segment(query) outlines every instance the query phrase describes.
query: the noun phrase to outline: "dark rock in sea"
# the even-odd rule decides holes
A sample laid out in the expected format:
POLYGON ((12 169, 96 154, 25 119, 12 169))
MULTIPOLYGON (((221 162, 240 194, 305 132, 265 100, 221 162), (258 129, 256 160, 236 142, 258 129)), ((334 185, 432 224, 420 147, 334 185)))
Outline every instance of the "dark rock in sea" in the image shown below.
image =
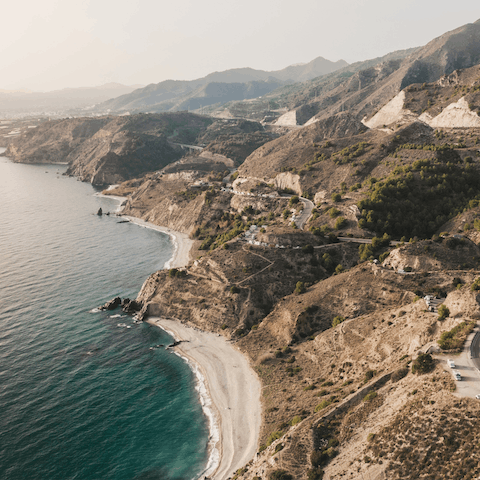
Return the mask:
POLYGON ((99 208, 98 213, 97 211, 97 215, 102 216, 103 213, 102 208, 99 208))
POLYGON ((115 298, 109 301, 98 309, 103 311, 106 310, 113 310, 118 307, 121 303, 121 298, 119 297, 115 297, 115 298))
POLYGON ((122 310, 127 313, 134 313, 139 312, 142 308, 143 306, 141 302, 137 302, 136 300, 125 299, 122 303, 122 310))

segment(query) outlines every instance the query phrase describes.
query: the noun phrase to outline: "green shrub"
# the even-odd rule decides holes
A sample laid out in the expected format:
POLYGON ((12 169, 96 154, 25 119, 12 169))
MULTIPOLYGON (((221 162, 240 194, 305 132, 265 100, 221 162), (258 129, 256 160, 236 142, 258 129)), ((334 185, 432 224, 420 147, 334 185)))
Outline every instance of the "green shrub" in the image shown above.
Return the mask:
POLYGON ((335 273, 338 274, 342 273, 344 270, 343 266, 340 264, 338 264, 335 269, 335 273))
POLYGON ((435 363, 433 359, 430 354, 425 354, 421 353, 414 361, 412 365, 412 373, 417 374, 424 374, 429 372, 433 370, 435 366, 435 363))
POLYGON ((448 308, 443 303, 438 309, 438 315, 439 313, 438 320, 441 321, 442 321, 450 315, 450 312, 448 308))
POLYGON ((333 193, 331 197, 332 201, 336 203, 341 201, 341 195, 338 193, 333 193))
POLYGON ((289 205, 291 206, 295 205, 299 203, 299 197, 296 195, 295 195, 291 197, 289 201, 289 205))
POLYGON ((291 427, 296 425, 302 421, 302 417, 297 415, 298 416, 294 416, 290 422, 291 427))
POLYGON ((269 475, 269 480, 293 480, 294 477, 286 471, 282 469, 272 471, 269 475))
POLYGON ((341 316, 335 316, 332 322, 332 326, 333 328, 342 323, 345 321, 345 318, 341 316))
POLYGON ((298 281, 295 288, 294 293, 297 295, 304 293, 306 290, 306 286, 305 288, 304 282, 298 281))
POLYGON ((479 277, 472 283, 471 287, 471 291, 475 291, 480 290, 480 277, 479 277))
POLYGON ((328 213, 331 218, 334 218, 340 215, 341 211, 334 207, 330 208, 332 209, 329 209, 328 213))
POLYGON ((368 402, 372 400, 378 396, 377 392, 373 391, 372 391, 368 393, 363 399, 364 402, 368 402))
POLYGON ((339 216, 336 220, 334 228, 337 230, 339 230, 347 226, 347 220, 343 217, 339 216))
POLYGON ((464 321, 450 330, 442 333, 438 342, 439 346, 444 350, 460 349, 463 345, 467 336, 472 332, 476 325, 475 321, 466 322, 464 321))
POLYGON ((240 292, 240 288, 236 286, 232 286, 230 289, 230 291, 232 294, 236 294, 240 292))
POLYGON ((324 400, 318 404, 315 408, 315 412, 318 412, 324 409, 329 406, 332 402, 331 400, 324 400))
POLYGON ((273 431, 268 437, 266 442, 266 446, 270 446, 274 441, 282 437, 284 433, 283 431, 273 431))
POLYGON ((373 250, 371 245, 367 244, 361 244, 359 247, 360 260, 364 261, 369 259, 374 256, 373 255, 373 250))
POLYGON ((380 263, 381 263, 389 256, 390 252, 387 251, 383 253, 378 257, 380 258, 378 258, 380 263))
POLYGON ((274 451, 273 455, 274 455, 280 451, 284 448, 284 444, 282 444, 280 443, 276 445, 274 451))

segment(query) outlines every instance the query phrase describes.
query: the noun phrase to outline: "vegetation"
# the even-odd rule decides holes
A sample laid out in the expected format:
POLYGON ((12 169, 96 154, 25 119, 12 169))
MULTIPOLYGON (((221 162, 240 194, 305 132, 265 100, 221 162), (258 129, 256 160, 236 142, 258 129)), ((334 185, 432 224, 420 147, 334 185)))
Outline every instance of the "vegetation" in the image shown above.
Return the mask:
POLYGON ((272 471, 269 475, 269 480, 293 480, 294 477, 286 471, 282 469, 272 471))
POLYGON ((377 392, 373 391, 372 391, 368 393, 363 399, 364 402, 368 402, 372 400, 378 396, 377 392))
POLYGON ((306 286, 305 288, 304 282, 298 281, 295 288, 294 293, 297 295, 304 293, 306 290, 306 286))
POLYGON ((392 382, 396 382, 400 380, 406 376, 407 374, 408 376, 409 369, 405 367, 403 367, 393 372, 391 378, 392 382))
POLYGON ((324 400, 318 404, 315 408, 315 412, 318 412, 324 409, 329 406, 332 402, 331 400, 324 400))
MULTIPOLYGON (((389 177, 384 180, 371 183, 367 194, 368 198, 360 201, 358 205, 362 214, 359 226, 376 232, 382 235, 386 233, 398 238, 403 235, 409 237, 430 238, 440 226, 465 208, 472 208, 480 203, 480 174, 477 169, 462 163, 458 154, 450 148, 441 148, 437 147, 437 160, 417 160, 411 166, 397 167, 389 177)), ((434 148, 428 145, 428 149, 434 148)))
POLYGON ((476 279, 475 280, 471 286, 471 291, 476 291, 480 290, 480 277, 476 279))
POLYGON ((421 353, 414 361, 412 365, 412 373, 419 374, 423 374, 428 373, 434 369, 435 363, 433 359, 430 354, 425 354, 421 353))
POLYGON ((345 318, 341 316, 335 316, 332 322, 332 326, 333 328, 345 321, 345 318))
POLYGON ((439 346, 444 350, 461 349, 468 335, 472 332, 476 325, 475 321, 471 321, 467 322, 464 321, 450 330, 442 333, 438 342, 439 346))
POLYGON ((337 230, 343 229, 347 224, 347 220, 345 218, 340 216, 336 220, 334 228, 337 230))
POLYGON ((439 313, 438 320, 441 321, 442 321, 450 315, 450 312, 448 308, 443 303, 438 309, 438 315, 439 313))

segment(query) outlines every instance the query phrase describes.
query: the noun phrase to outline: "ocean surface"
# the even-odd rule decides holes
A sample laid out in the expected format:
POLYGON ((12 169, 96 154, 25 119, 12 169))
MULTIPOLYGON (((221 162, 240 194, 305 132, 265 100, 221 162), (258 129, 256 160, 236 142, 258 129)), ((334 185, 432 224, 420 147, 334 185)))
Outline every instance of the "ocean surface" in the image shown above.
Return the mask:
POLYGON ((112 199, 96 196, 92 186, 61 175, 66 166, 14 164, 2 156, 0 151, 0 480, 141 480, 192 479, 201 474, 207 462, 208 422, 201 408, 194 375, 184 360, 159 345, 167 345, 174 340, 159 328, 136 323, 119 309, 112 312, 91 312, 94 308, 117 296, 134 298, 149 274, 163 267, 174 250, 167 235, 127 223, 119 223, 115 216, 96 216, 97 209, 114 212, 119 204, 112 199))

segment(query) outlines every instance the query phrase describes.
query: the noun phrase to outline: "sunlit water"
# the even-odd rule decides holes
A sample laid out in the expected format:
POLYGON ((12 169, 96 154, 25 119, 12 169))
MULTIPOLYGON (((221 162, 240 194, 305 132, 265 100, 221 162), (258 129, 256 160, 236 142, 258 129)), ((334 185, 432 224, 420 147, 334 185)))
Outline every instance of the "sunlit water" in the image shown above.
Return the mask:
POLYGON ((117 204, 114 200, 96 196, 92 186, 61 175, 65 167, 14 164, 0 156, 0 478, 6 480, 92 480, 109 479, 122 480, 195 478, 205 467, 207 456, 208 426, 200 405, 192 372, 181 358, 162 348, 149 349, 173 341, 160 329, 145 324, 135 325, 131 317, 118 310, 107 313, 89 313, 93 308, 116 296, 134 298, 148 275, 163 266, 171 256, 172 246, 166 235, 126 223, 118 223, 118 218, 94 215, 100 206, 105 211, 115 211, 117 204))

